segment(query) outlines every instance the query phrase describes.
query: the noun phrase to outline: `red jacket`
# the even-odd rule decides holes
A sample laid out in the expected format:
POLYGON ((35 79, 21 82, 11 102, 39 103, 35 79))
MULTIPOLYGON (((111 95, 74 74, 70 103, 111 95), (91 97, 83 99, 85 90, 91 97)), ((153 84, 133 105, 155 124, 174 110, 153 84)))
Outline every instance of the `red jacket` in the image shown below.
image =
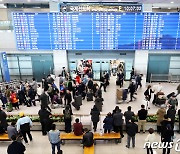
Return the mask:
POLYGON ((83 133, 83 128, 82 123, 74 123, 73 126, 74 131, 73 129, 75 135, 78 136, 82 135, 83 133))

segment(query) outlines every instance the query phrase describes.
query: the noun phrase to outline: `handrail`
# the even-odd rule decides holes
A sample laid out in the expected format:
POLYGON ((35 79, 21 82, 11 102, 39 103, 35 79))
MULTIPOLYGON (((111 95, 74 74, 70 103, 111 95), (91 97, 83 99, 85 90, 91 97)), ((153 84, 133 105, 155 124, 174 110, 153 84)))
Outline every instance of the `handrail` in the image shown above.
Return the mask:
POLYGON ((150 82, 151 82, 155 81, 154 82, 158 81, 163 82, 161 81, 170 82, 180 82, 180 75, 168 74, 151 74, 150 78, 150 82))

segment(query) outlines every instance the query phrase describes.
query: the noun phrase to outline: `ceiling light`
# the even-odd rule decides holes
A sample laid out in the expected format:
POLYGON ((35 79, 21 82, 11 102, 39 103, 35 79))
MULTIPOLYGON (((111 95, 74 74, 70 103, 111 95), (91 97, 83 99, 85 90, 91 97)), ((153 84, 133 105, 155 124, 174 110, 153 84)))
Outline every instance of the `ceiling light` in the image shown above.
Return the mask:
POLYGON ((170 9, 172 8, 167 8, 170 9))
POLYGON ((173 4, 174 2, 173 1, 169 2, 173 4))

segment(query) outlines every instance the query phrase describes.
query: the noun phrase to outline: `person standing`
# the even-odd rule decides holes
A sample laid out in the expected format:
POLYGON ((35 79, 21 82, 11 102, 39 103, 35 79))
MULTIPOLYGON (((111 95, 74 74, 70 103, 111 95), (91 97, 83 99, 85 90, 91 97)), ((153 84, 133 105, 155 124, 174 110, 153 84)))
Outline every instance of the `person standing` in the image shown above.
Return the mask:
POLYGON ((121 71, 120 70, 118 74, 117 72, 118 80, 120 81, 118 81, 120 85, 120 88, 123 87, 124 75, 125 74, 121 71))
POLYGON ((24 153, 26 150, 25 146, 20 142, 18 142, 16 136, 14 135, 12 135, 11 139, 13 142, 8 146, 7 153, 10 154, 24 154, 24 153))
POLYGON ((17 111, 19 109, 19 105, 18 102, 19 104, 18 100, 19 101, 17 97, 17 94, 12 90, 11 89, 10 99, 13 106, 17 111))
POLYGON ((170 149, 172 148, 167 148, 170 146, 170 142, 172 142, 172 137, 174 136, 174 132, 173 129, 172 129, 170 124, 167 124, 166 128, 165 128, 163 136, 161 136, 162 138, 162 143, 165 143, 163 144, 168 146, 164 148, 163 149, 163 154, 170 154, 170 149))
POLYGON ((68 77, 67 76, 67 73, 65 67, 62 67, 61 77, 62 76, 64 78, 68 77))
POLYGON ((46 135, 47 133, 50 129, 49 129, 52 123, 51 122, 50 116, 52 115, 49 111, 48 112, 46 108, 42 108, 42 106, 38 113, 40 120, 40 121, 42 128, 42 135, 46 135))
POLYGON ((170 117, 171 121, 171 125, 172 131, 174 129, 174 125, 175 121, 176 111, 174 107, 175 106, 171 106, 167 111, 167 115, 169 119, 170 117))
POLYGON ((138 111, 138 133, 140 133, 141 129, 142 126, 143 128, 143 133, 145 133, 145 128, 146 120, 148 112, 149 111, 145 110, 145 106, 143 105, 141 105, 141 110, 138 111))
POLYGON ((95 104, 92 110, 91 108, 90 116, 91 114, 91 119, 93 123, 93 127, 95 133, 97 129, 97 125, 99 121, 100 112, 97 108, 95 104))
POLYGON ((147 151, 147 154, 151 154, 149 153, 153 154, 153 150, 151 146, 152 143, 155 142, 156 137, 154 133, 154 129, 152 128, 151 127, 148 131, 149 133, 146 138, 145 141, 146 142, 150 142, 150 147, 146 147, 147 151))
POLYGON ((6 118, 7 118, 7 115, 1 108, 0 106, 0 120, 2 125, 5 130, 7 130, 7 126, 8 126, 6 118))
POLYGON ((131 111, 131 106, 128 106, 126 113, 125 111, 124 114, 126 125, 128 124, 129 120, 131 120, 134 115, 135 115, 134 112, 131 111))
POLYGON ((72 131, 71 126, 72 117, 71 117, 73 113, 72 112, 71 108, 67 105, 65 108, 65 110, 63 110, 64 117, 65 127, 65 131, 66 133, 70 133, 72 131))
POLYGON ((117 134, 119 131, 122 139, 124 137, 122 128, 123 124, 123 114, 121 113, 121 109, 117 109, 115 113, 113 115, 113 125, 114 123, 113 127, 114 125, 114 130, 117 134))
POLYGON ((180 108, 178 111, 179 123, 179 134, 180 132, 180 108))
POLYGON ((178 106, 178 101, 175 94, 173 95, 172 95, 168 101, 168 103, 170 106, 174 106, 175 110, 178 106))
POLYGON ((51 129, 48 133, 48 138, 51 144, 52 148, 52 154, 55 154, 55 147, 57 147, 58 154, 60 151, 60 131, 56 129, 56 125, 54 124, 52 124, 51 129))
POLYGON ((104 123, 103 127, 104 129, 104 133, 108 133, 106 132, 110 133, 113 128, 113 118, 111 113, 109 112, 103 122, 104 123))
POLYGON ((28 142, 26 135, 27 134, 31 142, 32 140, 32 136, 30 132, 30 127, 32 127, 32 123, 31 119, 27 116, 25 116, 23 112, 21 112, 19 113, 20 119, 18 119, 17 124, 17 131, 21 133, 24 139, 25 143, 29 143, 28 142))
POLYGON ((180 94, 180 83, 177 88, 177 95, 176 96, 180 94))
POLYGON ((127 134, 127 143, 126 147, 129 148, 130 148, 130 141, 132 138, 132 147, 135 148, 135 136, 138 131, 138 126, 135 122, 135 121, 132 117, 131 121, 130 119, 127 125, 126 124, 127 134))
POLYGON ((157 116, 157 133, 161 134, 159 133, 161 133, 161 122, 163 121, 164 117, 165 113, 166 115, 166 111, 165 106, 162 105, 158 110, 156 114, 157 116))
POLYGON ((41 94, 40 99, 42 108, 46 108, 50 111, 48 112, 51 112, 51 110, 49 106, 47 105, 50 103, 49 98, 49 96, 46 89, 43 90, 45 91, 41 94))
POLYGON ((66 90, 66 93, 64 99, 65 105, 68 105, 71 109, 72 96, 70 91, 68 90, 66 90))
POLYGON ((94 136, 92 132, 91 132, 86 128, 84 129, 85 133, 83 136, 83 140, 82 141, 83 147, 91 147, 94 143, 94 141, 93 136, 94 136))
POLYGON ((78 117, 77 119, 76 117, 75 122, 73 125, 73 131, 76 136, 79 136, 83 134, 83 126, 81 122, 80 123, 78 117))
POLYGON ((32 78, 32 82, 30 84, 36 93, 37 93, 37 83, 35 79, 36 78, 32 78))

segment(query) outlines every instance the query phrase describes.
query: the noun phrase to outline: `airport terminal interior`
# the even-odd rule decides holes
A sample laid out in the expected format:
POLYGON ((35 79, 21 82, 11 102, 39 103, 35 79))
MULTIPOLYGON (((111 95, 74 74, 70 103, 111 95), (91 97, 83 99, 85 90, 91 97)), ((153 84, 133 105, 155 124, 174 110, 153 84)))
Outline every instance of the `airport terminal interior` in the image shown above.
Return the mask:
MULTIPOLYGON (((49 134, 51 124, 45 123, 45 134, 43 134, 40 119, 38 114, 40 109, 43 108, 44 95, 47 95, 47 99, 45 108, 51 112, 52 116, 50 120, 54 122, 58 130, 60 130, 60 148, 64 154, 149 154, 145 145, 151 127, 154 131, 154 138, 151 143, 156 142, 160 145, 168 132, 175 132, 170 137, 170 142, 174 142, 169 154, 176 154, 180 153, 180 44, 180 0, 77 0, 0 0, 0 119, 0 154, 22 154, 24 153, 7 152, 13 141, 7 136, 8 130, 3 124, 4 119, 1 112, 6 113, 8 125, 18 120, 24 118, 22 114, 25 116, 30 117, 32 121, 31 132, 33 140, 27 144, 23 138, 17 139, 18 143, 25 146, 25 154, 54 154, 52 151, 49 134), (88 128, 90 132, 94 133, 94 146, 87 147, 92 151, 86 151, 82 139, 74 140, 68 137, 69 134, 74 135, 73 130, 73 125, 78 117, 84 128, 88 128), (145 116, 145 130, 136 130, 127 125, 134 120, 137 125, 144 120, 139 119, 138 112, 143 104, 148 116, 145 116), (109 113, 112 120, 111 124, 110 133, 104 133, 105 123, 104 119, 108 117, 109 113), (68 106, 72 112, 70 116, 70 127, 72 124, 72 129, 70 133, 65 125, 69 124, 66 119, 65 111, 68 106), (130 148, 127 142, 130 130, 136 132, 135 139, 135 145, 130 144, 130 148), (125 112, 130 105, 135 115, 129 117, 130 122, 126 120, 125 112), (98 119, 97 128, 92 120, 94 105, 98 113, 98 119), (122 122, 118 130, 115 122, 120 110, 124 115, 119 120, 122 122), (163 126, 164 114, 167 114, 169 124, 163 126), (109 138, 110 135, 120 135, 120 138, 109 138), (159 114, 160 110, 164 110, 161 119, 159 114), (66 142, 62 139, 62 135, 67 136, 66 142), (99 135, 101 139, 95 139, 95 134, 99 135), (120 128, 120 127, 123 127, 123 135, 120 128), (1 134, 1 130, 5 131, 1 134)), ((153 147, 153 154, 167 154, 163 150, 167 148, 153 147)), ((15 127, 18 129, 18 122, 15 127)), ((22 126, 20 129, 22 135, 22 126)))

